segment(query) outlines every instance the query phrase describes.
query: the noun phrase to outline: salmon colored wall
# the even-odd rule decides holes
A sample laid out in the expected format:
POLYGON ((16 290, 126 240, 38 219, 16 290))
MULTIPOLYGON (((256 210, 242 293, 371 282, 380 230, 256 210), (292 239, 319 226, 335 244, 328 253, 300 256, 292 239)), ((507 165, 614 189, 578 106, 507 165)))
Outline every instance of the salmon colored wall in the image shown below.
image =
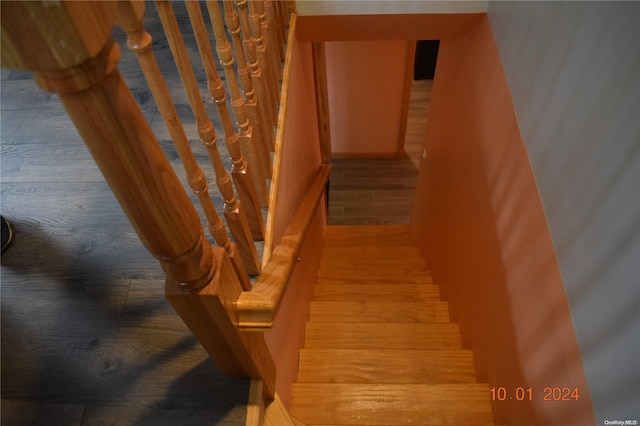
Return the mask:
POLYGON ((470 26, 481 19, 485 15, 481 13, 458 13, 454 14, 430 14, 362 15, 310 16, 300 16, 296 19, 298 23, 297 34, 299 40, 310 41, 382 40, 394 40, 449 39, 461 37, 470 26))
POLYGON ((460 322, 464 345, 474 350, 478 379, 514 392, 517 387, 532 387, 535 399, 530 402, 508 401, 493 403, 496 424, 518 425, 595 425, 594 416, 574 330, 554 250, 527 153, 518 126, 509 90, 488 20, 485 18, 461 39, 441 41, 425 140, 427 156, 421 164, 412 219, 412 229, 428 258, 435 279, 449 303, 453 320, 460 322), (543 401, 544 387, 578 387, 581 398, 577 401, 543 401))
POLYGON ((265 339, 276 364, 277 370, 276 390, 284 405, 289 409, 291 402, 291 386, 297 377, 298 369, 298 350, 304 346, 304 338, 306 323, 309 318, 310 301, 312 296, 313 286, 316 281, 325 233, 326 221, 326 204, 323 197, 318 206, 318 210, 315 215, 300 252, 300 262, 296 265, 280 306, 273 329, 265 334, 265 339))
POLYGON ((330 130, 331 145, 333 154, 344 155, 369 155, 395 157, 399 151, 399 136, 401 132, 404 94, 406 62, 409 45, 407 41, 338 41, 325 43, 330 130))
POLYGON ((275 247, 303 199, 321 164, 320 145, 315 97, 313 60, 311 42, 301 42, 296 39, 293 46, 286 113, 284 128, 284 141, 280 159, 276 159, 280 164, 273 236, 273 247, 275 247))
POLYGON ((419 39, 435 39, 459 37, 470 24, 477 21, 482 14, 443 14, 435 15, 423 14, 347 16, 301 16, 297 18, 297 35, 300 40, 325 42, 331 147, 333 154, 340 157, 395 157, 402 154, 404 128, 403 111, 405 98, 403 92, 406 75, 407 54, 410 48, 410 42, 419 39))
MULTIPOLYGON (((321 164, 319 135, 317 123, 311 43, 295 41, 293 43, 287 104, 278 188, 278 194, 275 212, 273 248, 277 245, 290 221, 306 194, 308 188, 321 164)), ((304 345, 304 334, 313 287, 319 264, 326 220, 325 203, 321 201, 300 252, 301 261, 295 267, 282 301, 272 331, 265 333, 265 339, 275 362, 277 370, 276 391, 285 405, 289 408, 291 397, 291 385, 297 376, 298 360, 298 349, 304 345)))

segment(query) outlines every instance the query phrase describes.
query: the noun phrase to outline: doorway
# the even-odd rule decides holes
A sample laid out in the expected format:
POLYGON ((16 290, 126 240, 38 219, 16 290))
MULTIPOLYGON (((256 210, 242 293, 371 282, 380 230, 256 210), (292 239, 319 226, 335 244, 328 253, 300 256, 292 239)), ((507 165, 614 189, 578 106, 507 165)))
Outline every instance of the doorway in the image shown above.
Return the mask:
MULTIPOLYGON (((418 169, 420 162, 434 73, 438 41, 435 41, 435 56, 432 41, 426 43, 414 42, 415 51, 410 50, 410 60, 406 61, 405 82, 405 101, 398 104, 398 115, 401 108, 405 108, 406 119, 405 128, 396 144, 401 148, 400 155, 380 156, 355 155, 347 156, 334 154, 332 161, 332 173, 329 185, 329 213, 328 224, 409 224, 411 215, 418 169)), ((330 120, 333 127, 334 122, 330 120)))

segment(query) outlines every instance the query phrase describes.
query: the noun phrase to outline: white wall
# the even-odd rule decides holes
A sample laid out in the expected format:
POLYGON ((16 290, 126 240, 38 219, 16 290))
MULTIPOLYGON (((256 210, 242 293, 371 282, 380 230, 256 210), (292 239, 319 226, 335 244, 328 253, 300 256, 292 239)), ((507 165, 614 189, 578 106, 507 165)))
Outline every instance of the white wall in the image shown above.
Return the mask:
POLYGON ((408 14, 431 13, 471 13, 486 12, 488 1, 473 0, 469 1, 455 0, 457 1, 438 1, 400 0, 296 0, 297 13, 301 16, 314 15, 340 15, 363 14, 408 14))
POLYGON ((491 1, 488 13, 509 83, 522 134, 527 147, 557 255, 596 415, 596 424, 604 424, 605 420, 640 420, 640 3, 576 2, 511 2, 491 1))

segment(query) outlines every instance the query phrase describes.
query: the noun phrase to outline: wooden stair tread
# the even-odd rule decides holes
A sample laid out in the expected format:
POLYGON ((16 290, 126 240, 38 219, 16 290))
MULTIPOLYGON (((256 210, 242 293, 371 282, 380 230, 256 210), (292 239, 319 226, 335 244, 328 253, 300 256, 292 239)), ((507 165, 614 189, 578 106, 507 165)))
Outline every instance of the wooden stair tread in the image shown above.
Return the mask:
POLYGON ((353 349, 304 349, 300 350, 298 382, 335 383, 402 384, 475 383, 475 370, 473 356, 471 350, 409 350, 377 349, 373 350, 353 349))
POLYGON ((398 256, 391 256, 371 254, 367 255, 360 253, 351 255, 341 254, 323 254, 320 263, 320 271, 324 268, 333 268, 337 267, 341 268, 377 266, 385 266, 402 265, 406 267, 419 268, 424 268, 425 264, 425 259, 418 255, 398 256))
POLYGON ((365 285, 361 283, 322 281, 318 281, 313 291, 313 301, 360 301, 364 302, 371 301, 384 302, 382 301, 397 302, 421 302, 440 301, 439 287, 431 284, 405 284, 401 283, 385 284, 375 284, 365 285))
POLYGON ((407 225, 329 225, 326 229, 325 247, 338 246, 360 246, 372 244, 389 247, 398 246, 415 246, 415 243, 407 225))
POLYGON ((392 323, 388 324, 378 323, 340 323, 308 322, 306 327, 305 340, 305 348, 348 349, 461 349, 459 330, 457 324, 445 323, 392 323))
POLYGON ((292 415, 308 424, 347 424, 351 425, 366 424, 454 425, 458 424, 477 425, 492 424, 493 418, 490 402, 488 384, 346 384, 324 383, 294 383, 292 390, 292 415))
POLYGON ((462 349, 458 324, 449 323, 448 303, 440 300, 439 286, 434 284, 426 262, 413 242, 408 225, 388 226, 337 225, 328 227, 306 327, 304 347, 299 351, 299 366, 297 382, 293 384, 291 415, 308 425, 449 425, 494 425, 488 385, 476 383, 473 352, 462 349))
POLYGON ((359 246, 356 252, 353 247, 347 246, 330 246, 325 245, 323 248, 323 256, 345 256, 353 258, 358 258, 370 256, 399 258, 410 257, 418 257, 422 258, 419 248, 415 246, 395 246, 390 251, 389 247, 382 245, 359 246))
POLYGON ((420 303, 413 301, 409 303, 404 302, 378 301, 352 301, 312 301, 310 309, 310 321, 329 322, 338 322, 399 323, 405 322, 412 323, 421 323, 434 322, 445 323, 449 321, 448 306, 446 302, 438 301, 432 301, 420 303))
POLYGON ((380 281, 391 280, 399 282, 412 283, 423 283, 428 284, 433 282, 431 275, 427 270, 407 270, 403 271, 399 268, 395 268, 376 274, 367 269, 358 269, 327 271, 318 271, 318 281, 327 278, 334 278, 348 280, 368 279, 371 281, 380 281))
POLYGON ((376 264, 352 265, 354 264, 331 265, 321 265, 318 271, 318 278, 327 277, 354 278, 396 278, 404 281, 419 282, 432 282, 431 273, 426 269, 410 265, 401 264, 375 263, 376 264))

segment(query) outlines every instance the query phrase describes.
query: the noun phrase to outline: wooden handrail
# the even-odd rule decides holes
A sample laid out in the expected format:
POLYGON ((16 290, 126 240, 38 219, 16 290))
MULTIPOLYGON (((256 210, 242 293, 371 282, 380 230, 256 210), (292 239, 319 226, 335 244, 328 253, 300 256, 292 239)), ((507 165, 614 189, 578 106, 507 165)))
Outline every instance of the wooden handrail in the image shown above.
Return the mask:
MULTIPOLYGON (((289 91, 289 85, 293 56, 293 49, 288 48, 285 59, 282 88, 280 96, 278 117, 275 146, 273 175, 269 200, 269 209, 267 219, 267 223, 263 249, 263 266, 266 264, 272 253, 273 233, 275 226, 275 214, 278 197, 278 191, 280 179, 280 173, 285 130, 285 120, 287 115, 289 91)), ((297 16, 295 13, 291 15, 291 20, 288 38, 288 46, 292 46, 295 38, 297 16)))
POLYGON ((298 261, 299 252, 319 202, 325 192, 326 184, 330 174, 331 164, 323 164, 320 168, 315 179, 310 186, 304 199, 298 208, 280 241, 274 250, 269 260, 263 268, 262 273, 251 290, 242 292, 236 304, 239 318, 238 325, 240 329, 248 330, 263 331, 272 327, 279 305, 287 286, 295 265, 298 261))

